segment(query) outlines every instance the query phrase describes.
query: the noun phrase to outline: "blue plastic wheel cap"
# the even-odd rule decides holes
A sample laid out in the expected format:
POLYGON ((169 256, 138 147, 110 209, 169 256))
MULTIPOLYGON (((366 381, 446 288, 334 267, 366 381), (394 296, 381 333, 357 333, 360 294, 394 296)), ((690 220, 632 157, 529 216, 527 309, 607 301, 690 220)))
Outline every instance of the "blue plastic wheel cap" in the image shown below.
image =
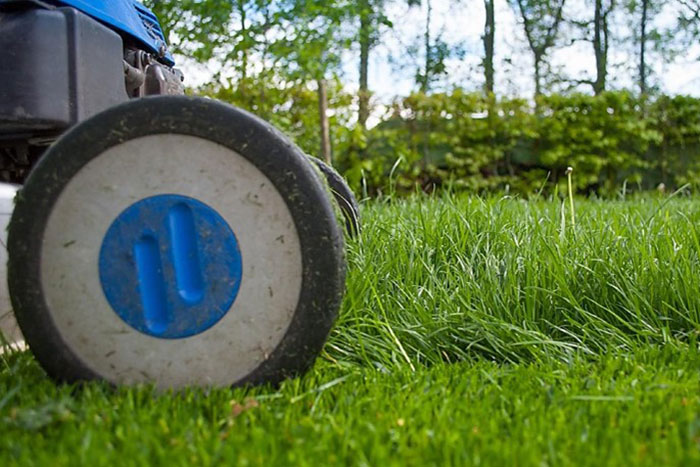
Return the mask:
POLYGON ((122 320, 139 331, 154 337, 172 339, 189 337, 203 332, 213 326, 229 311, 238 293, 242 275, 242 262, 238 242, 231 228, 215 210, 201 202, 186 196, 168 194, 145 198, 128 207, 113 222, 103 239, 99 259, 99 272, 101 284, 107 301, 122 320))

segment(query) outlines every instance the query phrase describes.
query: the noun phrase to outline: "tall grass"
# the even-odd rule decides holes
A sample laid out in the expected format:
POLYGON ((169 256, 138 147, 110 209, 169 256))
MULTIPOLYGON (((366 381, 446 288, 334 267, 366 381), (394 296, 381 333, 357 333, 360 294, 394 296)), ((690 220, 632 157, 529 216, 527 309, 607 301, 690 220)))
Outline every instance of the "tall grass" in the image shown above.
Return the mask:
POLYGON ((339 366, 357 365, 386 369, 432 365, 441 362, 488 360, 499 362, 533 362, 553 359, 566 361, 576 354, 595 358, 602 353, 633 351, 643 344, 683 347, 696 340, 700 326, 700 244, 697 226, 700 220, 700 203, 692 199, 644 198, 633 201, 576 200, 576 225, 561 220, 565 204, 554 201, 527 202, 511 198, 485 199, 447 195, 437 198, 421 198, 365 205, 361 240, 350 244, 348 288, 342 313, 324 356, 339 366))
POLYGON ((53 384, 27 352, 0 355, 0 465, 462 465, 700 465, 700 352, 697 345, 700 300, 698 224, 700 208, 698 199, 643 199, 614 202, 576 200, 576 226, 560 200, 531 202, 513 200, 444 196, 364 205, 362 238, 349 242, 347 292, 340 318, 318 364, 306 376, 285 381, 280 387, 190 389, 176 393, 156 393, 152 387, 112 388, 96 381, 79 387, 53 384))

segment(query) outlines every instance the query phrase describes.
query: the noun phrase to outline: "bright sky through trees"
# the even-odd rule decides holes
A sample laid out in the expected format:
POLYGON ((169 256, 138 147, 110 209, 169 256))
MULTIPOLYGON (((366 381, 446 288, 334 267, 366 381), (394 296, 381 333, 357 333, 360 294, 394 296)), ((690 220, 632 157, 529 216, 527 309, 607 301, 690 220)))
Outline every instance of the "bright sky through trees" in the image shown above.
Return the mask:
MULTIPOLYGON (((388 102, 397 95, 406 95, 416 89, 415 72, 423 59, 420 41, 425 26, 426 6, 408 6, 408 2, 388 2, 387 13, 394 27, 383 32, 380 42, 370 57, 369 79, 376 101, 388 102)), ((480 67, 484 49, 481 40, 485 17, 483 2, 475 0, 432 0, 432 29, 435 34, 458 52, 446 60, 447 73, 432 86, 437 89, 461 86, 468 90, 480 90, 483 86, 483 71, 480 67)), ((528 51, 520 19, 505 0, 496 0, 496 82, 495 91, 497 95, 532 96, 534 89, 532 81, 532 59, 528 51)), ((662 93, 700 96, 700 45, 676 45, 675 55, 667 62, 653 52, 650 58, 652 81, 662 93)), ((590 43, 578 40, 582 32, 568 22, 563 26, 549 60, 552 69, 561 82, 550 85, 553 91, 570 90, 572 85, 568 80, 595 78, 595 60, 590 43)), ((610 50, 609 85, 611 89, 634 88, 637 78, 637 52, 631 42, 630 15, 622 8, 618 7, 610 25, 613 37, 610 50)), ((357 62, 358 51, 354 49, 345 53, 341 77, 348 90, 355 91, 358 79, 357 62)), ((593 7, 585 0, 567 0, 563 17, 569 20, 591 20, 593 7)), ((189 85, 194 86, 207 82, 212 74, 188 60, 181 60, 189 85)), ((678 12, 671 2, 665 2, 661 13, 655 20, 654 25, 660 28, 672 28, 678 12)), ((590 93, 590 86, 579 85, 578 90, 590 93)))
MULTIPOLYGON (((434 30, 442 32, 444 40, 455 45, 462 45, 465 51, 464 58, 455 57, 448 60, 448 77, 442 81, 442 86, 460 85, 468 89, 480 89, 483 85, 483 72, 479 67, 484 53, 481 41, 485 16, 482 2, 472 1, 434 0, 434 30)), ((394 30, 387 33, 382 46, 378 48, 373 60, 372 85, 378 95, 388 97, 398 94, 404 95, 415 89, 412 71, 416 62, 405 55, 405 50, 422 32, 425 13, 423 8, 410 8, 402 3, 395 3, 389 7, 389 15, 394 23, 394 30), (392 61, 404 62, 407 68, 399 71, 392 61)), ((531 96, 534 90, 532 79, 532 59, 528 53, 521 23, 505 0, 496 0, 496 94, 531 96)), ((665 64, 657 57, 652 57, 651 67, 661 91, 667 93, 700 96, 700 44, 678 54, 671 63, 665 64)), ((595 60, 589 43, 578 41, 568 46, 573 36, 572 25, 567 25, 561 31, 558 43, 553 52, 551 61, 554 69, 571 78, 593 78, 595 73, 595 60)), ((636 80, 636 52, 625 42, 631 33, 624 12, 618 11, 611 25, 614 37, 611 49, 611 88, 633 88, 636 80)), ((592 16, 592 6, 586 6, 584 0, 568 0, 565 9, 565 18, 586 18, 592 16)), ((665 7, 657 22, 660 27, 671 27, 676 15, 673 7, 665 7)), ((350 83, 355 83, 355 60, 350 60, 345 68, 350 83)), ((590 92, 590 86, 581 86, 581 91, 590 92)))

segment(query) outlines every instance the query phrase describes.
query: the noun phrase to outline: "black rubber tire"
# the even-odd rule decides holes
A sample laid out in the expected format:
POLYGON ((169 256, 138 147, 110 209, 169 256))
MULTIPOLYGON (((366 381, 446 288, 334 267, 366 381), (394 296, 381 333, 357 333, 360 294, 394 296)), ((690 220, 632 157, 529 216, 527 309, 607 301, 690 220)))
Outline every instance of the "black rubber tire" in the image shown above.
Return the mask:
POLYGON ((9 229, 8 248, 8 280, 12 303, 21 329, 32 351, 41 365, 53 379, 63 382, 103 379, 112 382, 108 375, 98 374, 83 363, 67 346, 52 319, 52 315, 42 290, 40 269, 42 241, 52 208, 68 183, 85 165, 112 147, 139 137, 160 134, 182 134, 206 139, 237 152, 259 169, 273 184, 285 201, 298 233, 302 262, 301 292, 289 326, 281 341, 259 366, 232 385, 275 383, 303 372, 311 366, 322 347, 336 318, 344 290, 345 268, 343 235, 327 192, 302 152, 270 124, 247 112, 213 100, 180 96, 166 96, 134 100, 109 109, 77 125, 61 137, 45 154, 33 170, 19 194, 9 229))
POLYGON ((361 227, 358 203, 354 194, 342 176, 331 166, 320 159, 312 156, 308 156, 323 174, 340 209, 343 215, 346 232, 352 237, 358 236, 361 227))

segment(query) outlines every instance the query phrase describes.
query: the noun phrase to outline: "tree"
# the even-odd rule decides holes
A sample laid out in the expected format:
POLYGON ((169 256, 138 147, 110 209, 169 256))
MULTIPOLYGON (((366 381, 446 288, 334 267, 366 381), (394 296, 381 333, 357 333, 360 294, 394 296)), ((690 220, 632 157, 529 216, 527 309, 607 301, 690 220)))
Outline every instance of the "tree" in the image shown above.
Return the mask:
POLYGON ((360 21, 359 34, 360 59, 359 70, 359 91, 358 98, 359 102, 358 117, 358 123, 364 129, 366 129, 366 123, 369 116, 369 92, 368 81, 369 53, 372 46, 372 38, 373 32, 372 19, 373 11, 370 0, 360 0, 359 23, 360 21))
POLYGON ((518 11, 522 19, 525 35, 534 60, 534 72, 535 96, 541 96, 543 87, 543 70, 549 50, 554 46, 563 18, 563 10, 566 0, 508 0, 512 7, 518 11))
POLYGON ((425 5, 425 26, 419 40, 420 46, 409 48, 409 54, 420 57, 415 74, 415 79, 420 91, 424 93, 429 92, 432 85, 440 76, 446 74, 447 70, 446 63, 447 58, 457 51, 459 47, 451 47, 443 40, 440 31, 436 35, 433 26, 433 2, 430 0, 408 0, 407 3, 409 7, 425 5))
POLYGON ((214 80, 221 80, 223 75, 236 76, 244 86, 250 69, 250 62, 253 55, 257 58, 256 63, 265 68, 270 68, 270 64, 267 60, 270 42, 269 35, 271 31, 278 27, 276 11, 279 2, 272 2, 261 0, 147 0, 143 2, 153 10, 160 20, 172 51, 193 59, 200 63, 209 64, 214 75, 214 80))
MULTIPOLYGON (((420 91, 427 94, 431 79, 431 74, 433 66, 431 33, 432 17, 432 4, 431 0, 425 0, 426 6, 426 17, 424 35, 424 43, 425 59, 423 71, 417 70, 416 79, 420 86, 420 91)), ((409 4, 420 3, 415 0, 409 0, 409 4)))
POLYGON ((646 60, 646 49, 648 37, 649 15, 649 9, 651 0, 641 0, 641 8, 640 31, 639 41, 640 47, 639 76, 639 81, 640 93, 643 97, 647 92, 647 74, 648 72, 646 60))
POLYGON ((495 46, 495 15, 494 0, 484 0, 485 12, 485 22, 484 33, 482 37, 485 52, 484 57, 483 64, 485 76, 485 90, 487 94, 494 94, 494 88, 495 73, 494 68, 495 46))
POLYGON ((627 11, 631 19, 632 41, 636 50, 637 60, 636 66, 637 84, 641 96, 646 96, 655 90, 652 80, 653 74, 653 69, 649 64, 654 62, 661 63, 670 61, 675 55, 679 42, 675 36, 675 27, 668 27, 660 26, 658 19, 664 8, 673 4, 660 0, 631 0, 626 3, 627 11))
POLYGON ((610 37, 609 18, 615 8, 615 0, 595 0, 594 13, 594 36, 592 42, 596 63, 596 77, 592 85, 595 94, 598 95, 606 90, 608 70, 608 57, 610 42, 610 37))
POLYGON ((583 38, 574 38, 571 42, 582 41, 589 42, 592 47, 596 63, 595 78, 573 79, 573 83, 590 85, 597 96, 606 91, 608 78, 608 59, 610 46, 612 42, 612 32, 610 26, 611 17, 616 9, 616 0, 587 0, 585 4, 593 7, 593 18, 582 20, 571 20, 570 22, 579 28, 583 33, 583 38))
POLYGON ((676 28, 674 36, 679 40, 681 46, 688 48, 697 43, 698 38, 700 38, 700 0, 677 0, 678 6, 678 15, 676 28))
MULTIPOLYGON (((432 23, 433 17, 433 5, 431 0, 408 0, 409 6, 417 5, 421 3, 425 3, 425 27, 422 39, 423 57, 423 64, 418 66, 415 77, 421 93, 426 94, 430 92, 433 85, 441 76, 447 73, 446 60, 452 55, 459 50, 458 46, 452 47, 443 40, 441 31, 435 34, 432 23)), ((423 118, 417 122, 423 134, 422 162, 426 167, 429 163, 429 158, 431 150, 431 135, 433 131, 433 122, 428 118, 423 118)))
POLYGON ((312 80, 316 83, 318 99, 320 142, 320 156, 330 165, 332 157, 332 147, 330 137, 330 126, 328 116, 328 94, 327 78, 340 67, 340 54, 349 46, 350 40, 343 37, 339 28, 347 18, 348 5, 342 0, 333 1, 301 0, 287 0, 280 3, 282 7, 279 15, 282 19, 283 33, 272 48, 291 79, 312 80))
POLYGON ((359 28, 357 38, 360 54, 359 68, 358 117, 358 123, 362 129, 366 129, 366 123, 369 116, 370 108, 369 104, 371 95, 368 82, 369 70, 369 61, 371 49, 378 43, 380 29, 384 26, 389 27, 393 26, 384 13, 385 4, 385 0, 358 0, 355 3, 355 10, 356 16, 359 21, 359 28))
POLYGON ((700 0, 677 0, 680 8, 678 20, 679 29, 684 32, 689 33, 691 37, 696 38, 700 35, 700 0))
POLYGON ((348 105, 334 74, 338 67, 340 52, 347 44, 338 33, 340 23, 347 19, 350 5, 347 0, 328 1, 306 0, 150 0, 146 2, 160 18, 174 51, 207 65, 214 75, 209 84, 199 89, 198 93, 224 100, 251 111, 283 129, 305 150, 317 154, 329 161, 331 157, 330 139, 332 120, 345 122, 346 115, 331 119, 329 115, 330 99, 343 99, 342 105, 348 105))

